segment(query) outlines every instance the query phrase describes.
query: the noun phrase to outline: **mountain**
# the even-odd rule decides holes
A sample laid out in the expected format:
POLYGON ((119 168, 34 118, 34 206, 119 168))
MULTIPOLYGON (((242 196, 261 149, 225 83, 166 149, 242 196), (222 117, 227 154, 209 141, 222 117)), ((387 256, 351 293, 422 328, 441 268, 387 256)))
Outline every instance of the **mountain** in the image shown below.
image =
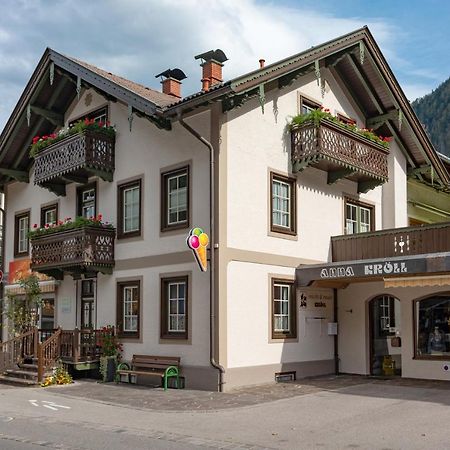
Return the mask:
POLYGON ((424 126, 435 148, 441 153, 450 156, 450 77, 429 94, 412 102, 412 106, 420 120, 424 126))

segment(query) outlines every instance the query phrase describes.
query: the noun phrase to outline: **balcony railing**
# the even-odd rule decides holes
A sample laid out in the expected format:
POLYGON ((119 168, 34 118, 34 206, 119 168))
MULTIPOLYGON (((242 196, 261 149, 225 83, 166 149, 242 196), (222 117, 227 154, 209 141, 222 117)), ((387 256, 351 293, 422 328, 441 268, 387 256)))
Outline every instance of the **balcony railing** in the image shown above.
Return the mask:
POLYGON ((332 253, 332 262, 383 258, 446 252, 450 252, 450 222, 422 226, 383 230, 373 232, 331 237, 332 253))
POLYGON ((111 273, 114 265, 114 251, 115 229, 92 226, 84 226, 79 228, 52 233, 31 238, 31 269, 59 279, 66 273, 77 276, 83 273, 93 273, 98 272, 111 273))
POLYGON ((347 178, 358 182, 358 192, 365 192, 387 181, 388 175, 387 157, 389 152, 385 147, 354 132, 346 129, 328 120, 322 120, 317 126, 311 121, 295 127, 291 132, 291 157, 294 172, 301 171, 307 167, 312 166, 328 172, 328 183, 332 184, 342 178, 347 178))
POLYGON ((100 131, 86 130, 80 133, 70 136, 49 146, 35 156, 35 184, 46 188, 59 195, 65 195, 65 185, 70 182, 87 183, 89 177, 97 175, 106 181, 112 181, 114 170, 114 151, 115 141, 114 137, 100 131))

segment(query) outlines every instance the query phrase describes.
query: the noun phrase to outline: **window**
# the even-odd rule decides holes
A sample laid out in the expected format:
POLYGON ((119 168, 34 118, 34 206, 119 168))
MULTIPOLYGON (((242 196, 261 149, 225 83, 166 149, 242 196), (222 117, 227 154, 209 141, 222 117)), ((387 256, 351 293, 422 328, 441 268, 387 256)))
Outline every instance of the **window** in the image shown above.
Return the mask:
POLYGON ((188 339, 188 276, 162 279, 161 300, 161 338, 169 338, 188 339))
POLYGON ((319 109, 321 108, 321 104, 305 97, 301 96, 300 99, 300 114, 307 114, 311 112, 312 110, 319 109))
POLYGON ((378 299, 378 303, 379 313, 378 311, 379 319, 379 336, 389 336, 395 334, 394 330, 396 325, 395 322, 395 298, 388 295, 384 295, 378 299))
POLYGON ((356 124, 356 120, 348 117, 342 114, 338 113, 337 112, 337 117, 339 121, 345 124, 350 125, 354 125, 356 124))
POLYGON ((175 171, 162 174, 162 226, 162 230, 181 228, 185 228, 189 226, 189 166, 175 171))
POLYGON ((137 180, 132 182, 124 184, 118 186, 118 238, 137 236, 141 236, 141 180, 137 180))
POLYGON ((47 224, 52 225, 57 223, 58 219, 58 206, 59 205, 55 204, 54 205, 46 206, 41 208, 41 221, 40 226, 43 227, 47 224))
POLYGON ((271 173, 271 231, 294 235, 296 234, 296 179, 285 177, 271 173))
POLYGON ((140 332, 140 281, 131 281, 127 282, 121 282, 117 284, 117 326, 119 337, 139 338, 140 332))
POLYGON ((273 279, 272 282, 272 339, 296 338, 296 313, 294 283, 290 281, 273 279))
POLYGON ((81 120, 88 119, 92 119, 96 122, 101 122, 105 124, 108 120, 108 109, 109 108, 106 107, 99 109, 92 112, 69 122, 69 126, 81 120))
POLYGON ((79 188, 77 192, 78 196, 78 203, 77 216, 81 216, 87 218, 92 218, 96 216, 97 204, 97 192, 96 183, 79 188))
POLYGON ((423 357, 441 359, 448 359, 450 356, 450 293, 444 293, 431 296, 425 299, 415 302, 415 309, 416 351, 416 356, 423 357))
POLYGON ((28 254, 29 246, 29 241, 28 237, 30 217, 30 213, 26 212, 15 216, 15 256, 20 256, 28 254))
POLYGON ((370 205, 368 205, 352 200, 346 199, 345 204, 345 234, 352 234, 373 231, 374 207, 370 205))

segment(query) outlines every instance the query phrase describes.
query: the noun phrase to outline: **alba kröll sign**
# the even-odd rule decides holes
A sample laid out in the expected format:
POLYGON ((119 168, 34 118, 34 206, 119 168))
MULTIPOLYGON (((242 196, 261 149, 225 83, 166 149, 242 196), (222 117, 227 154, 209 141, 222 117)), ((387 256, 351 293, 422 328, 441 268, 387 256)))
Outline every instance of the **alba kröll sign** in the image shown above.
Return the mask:
POLYGON ((196 227, 191 229, 189 234, 186 240, 188 246, 192 251, 200 269, 203 273, 207 271, 207 247, 209 243, 209 239, 208 235, 204 232, 202 228, 196 227))

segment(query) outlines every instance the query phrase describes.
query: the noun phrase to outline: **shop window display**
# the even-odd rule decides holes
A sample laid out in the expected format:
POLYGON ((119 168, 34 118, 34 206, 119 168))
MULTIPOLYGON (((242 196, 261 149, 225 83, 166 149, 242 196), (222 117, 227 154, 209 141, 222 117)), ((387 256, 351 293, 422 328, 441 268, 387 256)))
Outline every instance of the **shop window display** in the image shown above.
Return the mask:
POLYGON ((416 326, 417 348, 416 352, 417 356, 426 356, 435 357, 443 356, 447 358, 450 356, 450 293, 437 295, 416 302, 416 326))

